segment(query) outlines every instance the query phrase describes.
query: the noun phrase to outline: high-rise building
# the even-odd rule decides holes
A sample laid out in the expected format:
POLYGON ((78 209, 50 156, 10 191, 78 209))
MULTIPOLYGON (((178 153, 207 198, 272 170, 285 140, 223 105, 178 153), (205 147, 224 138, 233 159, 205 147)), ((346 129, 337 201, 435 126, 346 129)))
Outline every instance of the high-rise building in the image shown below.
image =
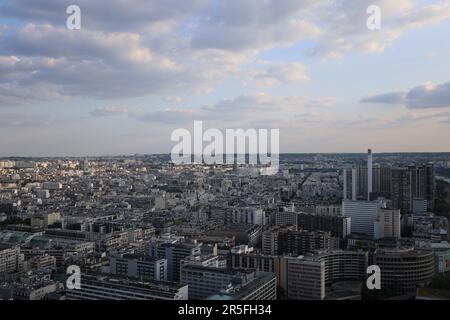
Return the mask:
POLYGON ((419 166, 409 166, 405 168, 396 168, 392 169, 391 192, 391 199, 394 207, 401 210, 402 213, 413 213, 414 198, 422 198, 427 201, 427 209, 431 211, 434 209, 435 195, 435 179, 434 166, 430 163, 429 165, 419 166))
MULTIPOLYGON (((402 214, 407 213, 412 213, 414 209, 414 199, 422 199, 426 201, 428 210, 432 211, 434 209, 435 195, 435 172, 433 163, 428 165, 401 167, 394 167, 396 168, 375 166, 372 169, 372 189, 370 193, 370 201, 380 197, 391 200, 393 208, 400 209, 402 214)), ((356 178, 352 178, 352 184, 356 181, 356 197, 352 196, 352 200, 366 200, 369 194, 369 181, 370 171, 365 165, 359 165, 356 169, 356 178)), ((347 183, 347 197, 344 199, 350 199, 347 183)))
POLYGON ((367 200, 369 201, 371 200, 371 196, 373 189, 373 160, 372 151, 370 148, 368 151, 368 158, 367 163, 368 173, 367 186, 368 184, 367 200))

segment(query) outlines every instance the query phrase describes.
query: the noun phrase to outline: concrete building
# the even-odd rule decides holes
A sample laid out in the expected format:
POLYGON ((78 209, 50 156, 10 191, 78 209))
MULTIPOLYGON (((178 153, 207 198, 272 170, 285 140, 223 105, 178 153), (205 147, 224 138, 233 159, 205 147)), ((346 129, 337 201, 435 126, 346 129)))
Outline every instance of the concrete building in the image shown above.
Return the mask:
POLYGON ((375 231, 376 226, 375 223, 378 219, 380 214, 381 207, 381 203, 378 201, 360 201, 346 200, 342 202, 342 210, 344 217, 351 217, 351 233, 356 233, 365 234, 374 237, 376 232, 375 231))
POLYGON ((188 300, 188 289, 186 285, 182 285, 166 282, 155 282, 151 281, 143 282, 127 278, 123 278, 116 276, 109 277, 105 276, 100 276, 82 275, 81 280, 82 285, 80 290, 75 289, 71 290, 66 290, 66 295, 68 300, 188 300))
MULTIPOLYGON (((189 298, 194 300, 205 299, 213 295, 219 294, 223 292, 235 292, 244 287, 247 287, 256 280, 261 277, 265 277, 268 273, 260 273, 253 270, 220 268, 207 267, 191 265, 184 265, 181 270, 181 283, 188 285, 189 291, 189 298)), ((266 289, 272 292, 270 296, 273 297, 273 292, 274 288, 276 296, 276 281, 275 276, 270 272, 271 278, 266 280, 274 284, 266 289)))
POLYGON ((20 247, 15 245, 5 244, 0 243, 0 273, 12 273, 20 271, 23 267, 24 256, 21 254, 20 247))
POLYGON ((358 252, 338 250, 336 251, 327 251, 312 255, 286 258, 288 299, 306 299, 321 300, 326 297, 326 289, 334 283, 341 281, 353 280, 362 281, 365 279, 368 262, 368 256, 367 252, 358 252))
POLYGON ((330 233, 321 231, 292 231, 288 230, 286 231, 282 230, 284 231, 279 232, 278 239, 278 254, 285 255, 301 255, 312 252, 316 250, 329 250, 333 248, 330 233))
POLYGON ((291 300, 321 300, 325 298, 325 263, 322 261, 307 260, 300 258, 287 258, 287 270, 288 284, 287 297, 291 300))
POLYGON ((266 255, 278 255, 279 250, 278 249, 279 247, 278 242, 278 238, 280 231, 284 230, 288 230, 295 231, 298 229, 294 226, 291 225, 287 226, 274 226, 264 231, 262 235, 262 253, 266 255))
POLYGON ((428 250, 418 250, 411 248, 401 248, 397 249, 377 249, 373 255, 373 264, 378 265, 381 270, 381 287, 393 290, 400 294, 411 293, 415 292, 417 287, 427 285, 431 280, 435 271, 435 256, 433 252, 428 250))
POLYGON ((303 213, 299 213, 297 216, 298 221, 297 225, 298 229, 309 230, 315 230, 326 231, 330 232, 332 236, 342 239, 346 237, 351 233, 351 218, 342 216, 330 215, 319 215, 303 213))
POLYGON ((253 247, 260 245, 262 236, 262 226, 258 225, 248 224, 229 224, 224 226, 222 230, 216 230, 212 231, 209 235, 217 236, 221 236, 234 237, 236 244, 246 244, 253 247))
POLYGON ((116 275, 120 275, 137 278, 143 280, 150 280, 163 281, 167 280, 167 260, 143 255, 130 254, 126 254, 121 256, 112 256, 110 259, 110 273, 116 275))
POLYGON ((400 210, 390 209, 381 209, 380 211, 379 218, 376 224, 376 232, 375 237, 376 239, 389 238, 400 238, 401 234, 401 217, 400 210))
POLYGON ((266 225, 266 216, 264 210, 257 208, 235 208, 227 210, 225 222, 227 224, 247 224, 266 225))
POLYGON ((180 278, 180 273, 181 261, 187 257, 193 255, 201 255, 201 248, 200 244, 190 243, 182 243, 178 242, 174 243, 166 242, 150 242, 149 255, 160 259, 167 259, 167 280, 171 281, 178 282, 180 278))
POLYGON ((249 300, 253 301, 264 300, 276 300, 277 298, 276 278, 274 274, 262 272, 258 272, 256 278, 252 281, 244 285, 231 286, 225 290, 222 290, 219 294, 213 295, 207 298, 209 300, 249 300))

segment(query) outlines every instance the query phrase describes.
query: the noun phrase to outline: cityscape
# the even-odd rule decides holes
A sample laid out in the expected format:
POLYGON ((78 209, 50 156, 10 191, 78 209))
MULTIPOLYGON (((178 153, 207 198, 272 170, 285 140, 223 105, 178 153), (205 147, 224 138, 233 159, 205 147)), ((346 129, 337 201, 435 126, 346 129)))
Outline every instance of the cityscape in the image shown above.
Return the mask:
POLYGON ((183 300, 295 300, 428 299, 449 299, 450 248, 448 216, 450 208, 450 153, 418 154, 376 154, 369 150, 367 154, 281 154, 279 173, 272 175, 262 175, 260 165, 172 164, 169 155, 139 155, 123 157, 7 159, 1 161, 0 269, 1 275, 0 298, 33 300, 46 299, 91 300, 106 299, 183 300), (369 291, 367 269, 375 264, 382 271, 379 287, 369 291))
MULTIPOLYGON (((282 311, 294 314, 304 306, 313 306, 313 312, 325 310, 322 306, 371 305, 365 312, 386 301, 401 301, 409 306, 450 301, 450 46, 446 40, 450 32, 450 0, 0 0, 0 307, 11 305, 20 312, 23 301, 39 301, 32 306, 62 306, 64 316, 74 306, 95 302, 94 309, 107 301, 144 301, 147 312, 196 319, 240 316, 279 317, 282 311)), ((104 310, 138 310, 117 304, 104 310)))

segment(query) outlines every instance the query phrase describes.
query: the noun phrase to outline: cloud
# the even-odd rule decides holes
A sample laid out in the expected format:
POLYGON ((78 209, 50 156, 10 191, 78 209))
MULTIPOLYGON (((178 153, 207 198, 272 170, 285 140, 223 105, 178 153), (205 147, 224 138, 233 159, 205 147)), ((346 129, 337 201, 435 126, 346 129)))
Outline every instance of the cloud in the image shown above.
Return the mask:
POLYGON ((90 114, 95 117, 104 117, 125 115, 138 121, 162 124, 176 124, 180 125, 192 123, 195 120, 201 120, 221 126, 225 124, 230 127, 235 126, 252 127, 263 126, 278 124, 279 126, 294 127, 298 121, 309 122, 317 122, 322 115, 314 111, 305 111, 311 109, 312 105, 315 107, 327 107, 334 103, 334 99, 328 98, 311 100, 306 97, 300 96, 276 96, 261 92, 257 92, 238 96, 234 98, 221 100, 216 103, 194 107, 161 108, 155 107, 143 108, 138 108, 106 107, 93 110, 90 114))
POLYGON ((310 79, 306 73, 305 66, 298 62, 294 62, 290 63, 281 63, 271 64, 263 70, 251 70, 249 73, 249 81, 253 81, 258 87, 269 87, 277 85, 284 84, 301 83, 309 81, 310 79))
POLYGON ((355 52, 380 52, 400 38, 406 31, 440 23, 450 17, 450 0, 445 0, 433 5, 418 5, 409 0, 361 0, 357 2, 348 0, 264 0, 229 0, 225 1, 203 0, 131 0, 125 2, 121 0, 77 1, 82 11, 82 29, 77 31, 66 30, 66 8, 73 1, 65 0, 10 0, 2 2, 0 16, 10 23, 0 28, 0 86, 7 88, 0 91, 0 106, 27 105, 43 101, 59 101, 77 97, 102 99, 179 96, 209 93, 225 80, 242 76, 245 70, 251 70, 244 81, 250 81, 262 88, 285 84, 301 83, 309 80, 304 65, 298 62, 266 64, 263 68, 249 68, 266 50, 297 45, 308 39, 306 48, 311 48, 311 53, 320 57, 338 57, 355 52), (378 33, 366 29, 366 9, 369 4, 380 5, 383 13, 383 27, 378 33))
POLYGON ((127 114, 129 113, 129 110, 125 108, 113 107, 105 107, 107 108, 102 108, 93 110, 90 114, 95 117, 104 117, 127 114))
POLYGON ((55 122, 54 118, 50 115, 46 114, 31 114, 9 113, 4 113, 0 118, 0 128, 37 128, 48 127, 54 124, 55 122))
POLYGON ((319 11, 316 17, 327 21, 326 31, 323 32, 317 44, 311 51, 312 54, 321 56, 327 58, 339 58, 348 53, 356 52, 365 53, 381 53, 388 47, 393 45, 398 39, 408 31, 437 24, 450 18, 450 0, 443 0, 436 4, 426 5, 420 5, 410 0, 359 0, 357 1, 334 1, 331 5, 335 10, 327 10, 319 11), (369 5, 376 5, 380 7, 381 11, 381 29, 374 31, 369 30, 366 26, 367 17, 366 10, 369 5))
POLYGON ((401 104, 405 99, 405 93, 401 92, 390 92, 392 93, 378 94, 370 94, 363 98, 361 100, 362 103, 374 103, 395 104, 401 104))
POLYGON ((377 103, 388 104, 403 105, 410 109, 446 108, 450 106, 450 82, 437 85, 430 82, 423 85, 415 87, 407 92, 394 92, 375 95, 369 95, 360 100, 365 103, 377 103))
POLYGON ((147 29, 153 26, 166 22, 175 21, 184 17, 201 13, 207 6, 209 1, 205 0, 167 0, 163 1, 155 0, 99 0, 95 1, 85 0, 43 0, 39 1, 31 0, 6 0, 0 10, 0 17, 17 18, 21 20, 38 23, 50 23, 56 26, 61 26, 65 25, 66 16, 66 8, 70 5, 76 4, 80 7, 82 15, 82 26, 91 30, 98 30, 118 32, 126 31, 147 29))

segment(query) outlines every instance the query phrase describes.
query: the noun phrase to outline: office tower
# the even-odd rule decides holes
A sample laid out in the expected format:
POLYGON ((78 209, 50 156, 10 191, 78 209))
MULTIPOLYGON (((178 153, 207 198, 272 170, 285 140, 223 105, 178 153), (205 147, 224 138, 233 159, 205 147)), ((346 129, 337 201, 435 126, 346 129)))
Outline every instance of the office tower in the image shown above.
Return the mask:
POLYGON ((331 233, 331 236, 336 237, 342 239, 346 237, 351 231, 351 218, 342 216, 328 216, 311 214, 303 213, 299 213, 297 217, 298 219, 298 229, 309 230, 314 230, 327 231, 331 233))
POLYGON ((344 169, 343 172, 343 200, 347 200, 348 198, 347 186, 348 184, 347 173, 347 169, 344 169))
MULTIPOLYGON (((370 200, 380 197, 392 200, 392 206, 397 209, 401 209, 401 213, 413 213, 413 199, 418 199, 422 198, 427 201, 427 209, 431 211, 434 209, 435 195, 435 172, 433 163, 428 165, 417 166, 399 167, 393 168, 376 166, 370 169, 360 164, 356 169, 356 194, 352 193, 352 200, 359 200, 366 199, 370 193, 370 200), (372 182, 368 182, 371 175, 372 182)), ((368 157, 368 166, 372 161, 371 153, 368 157)))
POLYGON ((418 250, 411 248, 401 248, 399 249, 379 249, 374 252, 373 257, 373 264, 378 265, 381 270, 381 288, 393 290, 399 294, 410 293, 414 293, 418 286, 428 285, 434 275, 435 265, 435 257, 433 251, 429 250, 418 250))
POLYGON ((328 250, 332 249, 332 245, 331 236, 329 232, 319 231, 306 231, 302 230, 298 231, 284 230, 280 230, 278 236, 278 254, 295 255, 301 255, 318 250, 328 250))
POLYGON ((430 164, 429 165, 419 166, 410 166, 403 168, 392 168, 391 197, 394 207, 400 209, 402 213, 413 213, 413 200, 416 198, 422 198, 427 201, 427 209, 431 211, 434 209, 435 195, 435 180, 434 165, 430 164))
POLYGON ((358 169, 356 168, 353 168, 349 169, 344 169, 343 174, 344 187, 344 191, 343 200, 348 200, 346 199, 355 200, 357 199, 358 189, 358 169))
POLYGON ((110 259, 110 274, 119 275, 137 278, 143 280, 150 280, 163 281, 167 280, 167 260, 143 255, 131 254, 127 254, 120 256, 112 256, 110 259))
POLYGON ((139 280, 132 280, 128 278, 124 278, 117 276, 98 276, 81 274, 81 289, 66 290, 66 296, 68 300, 188 300, 188 286, 179 284, 164 282, 155 282, 151 281, 143 282, 139 280))
POLYGON ((384 238, 400 238, 401 232, 401 228, 400 221, 401 217, 400 210, 396 209, 381 209, 380 211, 379 218, 377 222, 377 233, 375 238, 379 239, 384 238))
POLYGON ((358 177, 357 173, 357 169, 352 169, 352 200, 357 200, 357 189, 358 181, 357 177, 358 177))
POLYGON ((372 199, 377 199, 375 198, 381 197, 389 199, 391 198, 391 167, 382 167, 378 165, 373 167, 373 184, 372 199))
POLYGON ((367 200, 371 201, 371 195, 373 187, 373 180, 372 182, 373 176, 373 160, 372 151, 370 148, 368 151, 368 159, 367 163, 368 169, 368 189, 367 200))
MULTIPOLYGON (((194 300, 205 299, 213 295, 221 294, 221 291, 229 290, 232 286, 236 288, 245 286, 254 281, 259 277, 268 273, 256 272, 253 270, 236 270, 225 268, 218 268, 195 265, 184 265, 181 269, 181 283, 188 286, 189 298, 194 300)), ((269 281, 273 281, 275 287, 276 285, 276 280, 272 273, 269 281)))
POLYGON ((344 217, 351 217, 351 233, 365 234, 374 238, 375 234, 375 223, 378 219, 381 207, 381 203, 378 201, 353 201, 347 200, 342 202, 342 210, 344 217))
POLYGON ((197 255, 201 254, 201 246, 198 244, 186 243, 154 242, 150 242, 149 255, 161 259, 167 259, 167 279, 170 281, 178 282, 180 278, 180 272, 181 260, 191 255, 197 255))

